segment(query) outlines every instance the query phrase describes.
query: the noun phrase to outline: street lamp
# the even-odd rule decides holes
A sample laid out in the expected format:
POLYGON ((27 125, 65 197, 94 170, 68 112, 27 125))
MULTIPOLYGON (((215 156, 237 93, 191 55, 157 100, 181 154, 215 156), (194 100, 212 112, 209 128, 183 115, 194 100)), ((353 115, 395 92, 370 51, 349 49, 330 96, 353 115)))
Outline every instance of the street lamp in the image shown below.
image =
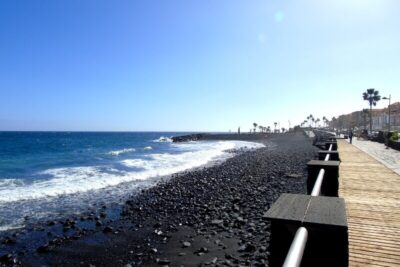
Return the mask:
POLYGON ((388 100, 389 100, 388 112, 389 112, 388 118, 389 120, 388 128, 388 132, 390 132, 391 120, 390 121, 391 117, 390 119, 391 112, 390 108, 391 102, 391 95, 388 96, 390 97, 384 97, 381 99, 388 100))

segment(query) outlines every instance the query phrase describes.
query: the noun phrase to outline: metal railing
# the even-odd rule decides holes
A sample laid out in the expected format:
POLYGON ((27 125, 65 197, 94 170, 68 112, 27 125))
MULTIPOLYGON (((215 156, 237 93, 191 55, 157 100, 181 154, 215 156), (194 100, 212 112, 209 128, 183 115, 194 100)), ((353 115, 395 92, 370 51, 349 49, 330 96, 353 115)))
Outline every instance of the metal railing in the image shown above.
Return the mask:
MULTIPOLYGON (((308 230, 304 227, 299 227, 296 233, 284 262, 283 267, 299 267, 301 263, 304 252, 308 238, 308 230)), ((321 168, 320 170, 312 191, 310 196, 320 196, 323 181, 325 172, 325 169, 321 168)), ((329 152, 325 157, 324 161, 329 161, 330 157, 329 152)), ((333 144, 330 144, 328 151, 332 151, 333 144)))
POLYGON ((300 227, 297 231, 294 239, 288 253, 284 263, 282 267, 289 267, 300 266, 302 258, 308 237, 308 232, 306 228, 304 227, 300 227))
POLYGON ((325 171, 325 169, 320 169, 318 176, 314 185, 313 189, 311 193, 311 196, 319 196, 321 191, 321 187, 323 182, 325 171))

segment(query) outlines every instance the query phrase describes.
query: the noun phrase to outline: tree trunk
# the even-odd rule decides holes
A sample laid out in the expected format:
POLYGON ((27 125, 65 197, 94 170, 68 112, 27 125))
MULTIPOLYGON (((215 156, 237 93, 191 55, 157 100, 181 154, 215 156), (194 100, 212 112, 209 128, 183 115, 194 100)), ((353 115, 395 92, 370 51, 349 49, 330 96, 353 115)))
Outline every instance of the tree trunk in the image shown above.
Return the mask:
POLYGON ((372 132, 372 105, 370 105, 370 115, 369 113, 370 121, 370 135, 372 132))
POLYGON ((362 112, 365 114, 363 114, 364 124, 364 129, 368 128, 367 127, 366 122, 366 112, 362 112))

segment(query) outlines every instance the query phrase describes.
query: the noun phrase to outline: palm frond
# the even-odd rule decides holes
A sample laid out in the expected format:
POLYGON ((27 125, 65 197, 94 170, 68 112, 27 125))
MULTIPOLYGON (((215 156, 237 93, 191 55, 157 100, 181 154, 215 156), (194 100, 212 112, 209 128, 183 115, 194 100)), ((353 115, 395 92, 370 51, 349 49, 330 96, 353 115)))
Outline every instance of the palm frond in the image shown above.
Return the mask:
POLYGON ((370 95, 374 94, 375 89, 371 88, 369 89, 367 89, 367 93, 370 95))

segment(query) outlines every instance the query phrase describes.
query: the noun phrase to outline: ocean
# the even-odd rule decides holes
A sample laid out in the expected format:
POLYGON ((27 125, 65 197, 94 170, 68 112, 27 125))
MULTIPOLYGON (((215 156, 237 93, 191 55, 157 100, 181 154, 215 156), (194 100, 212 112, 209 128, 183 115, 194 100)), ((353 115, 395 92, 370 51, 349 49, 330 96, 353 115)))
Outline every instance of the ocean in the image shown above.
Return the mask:
POLYGON ((102 203, 122 203, 127 196, 153 185, 172 174, 210 164, 215 164, 233 156, 232 150, 259 148, 263 144, 240 141, 201 141, 181 143, 173 143, 170 137, 190 133, 156 132, 0 132, 0 231, 21 228, 29 224, 80 213, 102 203))

